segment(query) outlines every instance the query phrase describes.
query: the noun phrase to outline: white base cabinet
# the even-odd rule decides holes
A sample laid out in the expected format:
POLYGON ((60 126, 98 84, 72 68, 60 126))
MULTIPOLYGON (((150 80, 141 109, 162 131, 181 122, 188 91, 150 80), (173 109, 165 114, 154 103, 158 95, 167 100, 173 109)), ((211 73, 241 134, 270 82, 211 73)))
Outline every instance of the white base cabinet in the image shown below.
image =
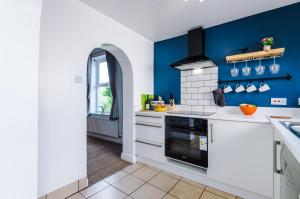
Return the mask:
POLYGON ((250 191, 272 198, 273 198, 273 130, 270 124, 266 124, 242 122, 215 120, 210 120, 209 123, 208 148, 208 163, 207 176, 212 179, 250 191))

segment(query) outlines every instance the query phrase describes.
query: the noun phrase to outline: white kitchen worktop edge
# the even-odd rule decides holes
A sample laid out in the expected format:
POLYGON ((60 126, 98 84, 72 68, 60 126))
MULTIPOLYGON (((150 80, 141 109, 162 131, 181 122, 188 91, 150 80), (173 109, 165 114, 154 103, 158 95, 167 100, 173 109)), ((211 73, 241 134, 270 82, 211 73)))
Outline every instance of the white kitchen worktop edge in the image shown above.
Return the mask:
POLYGON ((300 122, 300 119, 296 119, 284 120, 269 118, 273 127, 281 134, 281 137, 283 141, 290 151, 292 153, 299 163, 300 163, 300 138, 299 138, 294 134, 291 132, 284 126, 280 123, 281 121, 300 122))

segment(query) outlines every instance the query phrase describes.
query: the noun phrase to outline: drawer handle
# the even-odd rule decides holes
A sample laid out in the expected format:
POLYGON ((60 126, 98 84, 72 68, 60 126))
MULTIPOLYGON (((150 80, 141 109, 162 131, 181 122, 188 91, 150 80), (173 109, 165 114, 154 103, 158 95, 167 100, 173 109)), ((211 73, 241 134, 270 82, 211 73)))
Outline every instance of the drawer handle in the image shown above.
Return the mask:
POLYGON ((146 115, 142 115, 136 114, 136 116, 142 117, 155 118, 162 118, 162 116, 158 116, 146 115))
POLYGON ((279 159, 280 158, 277 158, 281 156, 281 152, 278 151, 278 149, 282 149, 282 146, 280 141, 275 141, 274 144, 274 169, 277 174, 282 174, 282 169, 277 167, 277 163, 279 159))
POLYGON ((136 142, 149 145, 157 147, 162 147, 162 145, 152 143, 140 140, 135 140, 136 142))
POLYGON ((157 125, 151 124, 141 123, 137 122, 136 125, 145 126, 153 127, 158 128, 162 128, 162 126, 161 125, 157 125))

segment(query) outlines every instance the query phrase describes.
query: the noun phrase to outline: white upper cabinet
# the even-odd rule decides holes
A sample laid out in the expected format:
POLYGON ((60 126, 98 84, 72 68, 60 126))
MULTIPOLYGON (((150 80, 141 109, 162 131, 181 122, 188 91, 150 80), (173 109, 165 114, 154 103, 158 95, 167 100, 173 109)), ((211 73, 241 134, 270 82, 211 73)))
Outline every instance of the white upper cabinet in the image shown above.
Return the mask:
POLYGON ((273 198, 273 130, 270 124, 266 124, 241 122, 214 120, 209 120, 208 164, 207 176, 212 179, 250 191, 273 198))

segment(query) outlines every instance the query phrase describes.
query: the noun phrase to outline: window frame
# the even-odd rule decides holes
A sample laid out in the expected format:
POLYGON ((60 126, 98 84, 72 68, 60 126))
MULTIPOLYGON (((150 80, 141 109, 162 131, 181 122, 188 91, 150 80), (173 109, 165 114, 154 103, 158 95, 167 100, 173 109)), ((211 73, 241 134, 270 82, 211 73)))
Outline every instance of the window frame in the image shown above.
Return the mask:
MULTIPOLYGON (((95 97, 96 102, 95 104, 96 108, 95 111, 96 109, 96 114, 103 115, 110 115, 110 112, 100 112, 99 107, 100 103, 98 99, 99 95, 99 90, 100 88, 104 88, 106 87, 110 88, 110 80, 108 76, 108 82, 106 83, 99 83, 100 77, 99 73, 100 69, 100 67, 101 63, 102 63, 106 62, 107 64, 106 58, 105 61, 96 61, 96 71, 95 69, 96 75, 96 83, 95 87, 96 91, 95 90, 96 94, 95 97)), ((104 55, 106 54, 102 55, 100 56, 106 56, 104 55)))

